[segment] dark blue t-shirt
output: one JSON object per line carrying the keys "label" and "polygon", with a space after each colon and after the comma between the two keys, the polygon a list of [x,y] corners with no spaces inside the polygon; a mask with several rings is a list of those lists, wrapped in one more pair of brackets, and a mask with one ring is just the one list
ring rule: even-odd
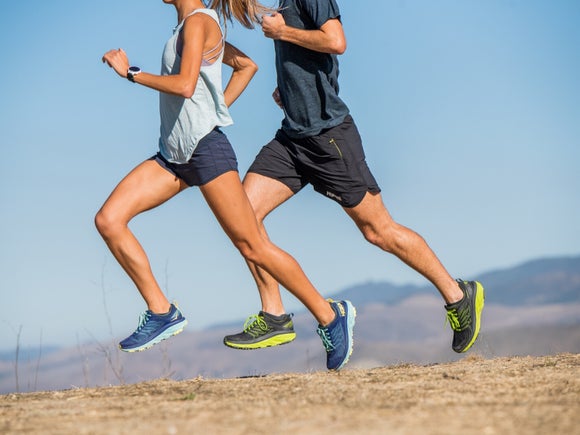
{"label": "dark blue t-shirt", "polygon": [[[348,106],[338,97],[339,87],[338,81],[339,69],[337,55],[316,52],[291,43],[275,40],[277,82],[285,112],[282,128],[290,137],[301,138],[319,134],[323,130],[341,124],[349,112]],[[339,8],[335,0],[279,0],[280,12],[283,16],[287,25],[300,29],[313,30],[319,29],[329,19],[340,18]]]}

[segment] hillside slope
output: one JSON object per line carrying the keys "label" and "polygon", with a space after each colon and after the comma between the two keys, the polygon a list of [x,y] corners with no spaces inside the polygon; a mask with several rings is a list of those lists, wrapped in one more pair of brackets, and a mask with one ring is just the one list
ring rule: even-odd
{"label": "hillside slope", "polygon": [[304,433],[309,435],[340,434],[447,434],[451,432],[466,434],[511,434],[542,435],[550,433],[578,434],[580,393],[580,354],[562,354],[552,356],[485,359],[470,356],[458,362],[427,366],[401,365],[371,369],[347,369],[337,373],[324,371],[301,374],[295,373],[221,380],[198,378],[182,382],[163,380],[122,386],[0,396],[0,433],[24,433],[50,435],[163,433],[168,434],[232,434]]}

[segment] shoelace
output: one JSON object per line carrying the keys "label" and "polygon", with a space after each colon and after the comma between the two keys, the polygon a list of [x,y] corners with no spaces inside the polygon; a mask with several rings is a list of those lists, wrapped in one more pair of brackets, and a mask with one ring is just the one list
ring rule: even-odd
{"label": "shoelace", "polygon": [[258,315],[251,315],[246,321],[244,325],[244,332],[248,333],[254,337],[261,335],[261,333],[266,332],[270,329],[262,317]]}
{"label": "shoelace", "polygon": [[317,332],[320,337],[327,352],[330,352],[335,349],[335,347],[333,343],[328,329],[319,327],[317,330]]}
{"label": "shoelace", "polygon": [[454,331],[461,332],[469,326],[471,322],[470,310],[466,308],[460,311],[454,309],[447,311],[447,318],[451,326]]}
{"label": "shoelace", "polygon": [[135,333],[139,333],[144,327],[150,318],[152,313],[150,312],[152,311],[147,310],[140,315],[139,322],[138,326],[135,332]]}

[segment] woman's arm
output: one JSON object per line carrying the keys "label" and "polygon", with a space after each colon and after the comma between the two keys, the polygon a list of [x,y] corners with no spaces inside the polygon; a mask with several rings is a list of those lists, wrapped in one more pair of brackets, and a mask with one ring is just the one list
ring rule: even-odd
{"label": "woman's arm", "polygon": [[258,70],[258,66],[249,57],[234,46],[226,42],[225,45],[224,52],[223,63],[231,67],[233,70],[232,74],[224,90],[224,96],[225,102],[228,107],[232,105],[235,100],[240,96]]}
{"label": "woman's arm", "polygon": [[[209,18],[205,19],[200,13],[187,18],[182,29],[183,43],[181,66],[180,73],[162,76],[143,72],[133,77],[135,82],[161,92],[167,93],[189,98],[193,95],[198,80],[205,40],[210,30],[208,25],[215,23]],[[128,69],[130,65],[126,53],[121,48],[107,52],[102,59],[122,77],[126,78]]]}

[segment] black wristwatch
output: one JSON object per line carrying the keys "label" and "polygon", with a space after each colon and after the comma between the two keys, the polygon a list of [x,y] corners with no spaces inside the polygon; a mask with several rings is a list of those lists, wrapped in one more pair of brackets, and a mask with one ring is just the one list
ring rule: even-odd
{"label": "black wristwatch", "polygon": [[132,66],[128,68],[127,75],[127,79],[132,82],[134,83],[135,82],[134,77],[142,72],[140,68],[135,66]]}

